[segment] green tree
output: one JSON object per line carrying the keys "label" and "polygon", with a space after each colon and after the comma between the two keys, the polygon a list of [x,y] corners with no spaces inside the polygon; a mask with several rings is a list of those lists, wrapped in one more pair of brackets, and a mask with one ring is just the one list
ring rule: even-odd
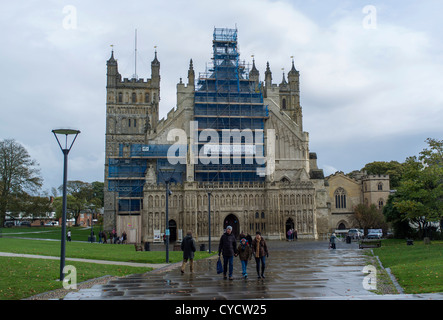
{"label": "green tree", "polygon": [[362,171],[366,171],[369,174],[377,175],[378,174],[385,175],[389,175],[390,179],[390,186],[392,190],[398,187],[403,171],[403,165],[396,161],[385,162],[381,161],[377,161],[370,163],[366,164]]}
{"label": "green tree", "polygon": [[[77,180],[67,182],[67,219],[75,218],[75,225],[81,212],[89,212],[96,213],[103,205],[104,197],[103,188],[104,184],[101,182],[97,182],[89,183]],[[57,217],[61,217],[62,211],[62,197],[57,197],[54,201],[54,205]],[[62,190],[63,186],[60,186],[58,190]]]}
{"label": "green tree", "polygon": [[20,201],[22,194],[35,193],[42,187],[42,179],[39,171],[37,162],[32,159],[25,148],[13,139],[0,140],[0,225],[3,225],[5,216],[7,211],[18,211],[20,207]]}
{"label": "green tree", "polygon": [[407,221],[412,223],[417,226],[420,236],[424,236],[431,222],[437,222],[441,220],[443,215],[443,157],[443,140],[427,139],[429,149],[424,149],[418,158],[415,156],[407,158],[403,166],[403,173],[395,196],[391,196],[391,206],[385,209],[385,213],[393,222]]}

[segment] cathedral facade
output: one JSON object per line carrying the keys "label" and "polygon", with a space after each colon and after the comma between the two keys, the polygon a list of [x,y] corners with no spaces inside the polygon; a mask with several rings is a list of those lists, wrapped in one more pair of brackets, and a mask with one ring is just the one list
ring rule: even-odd
{"label": "cathedral facade", "polygon": [[279,84],[274,83],[269,62],[262,82],[254,60],[249,65],[242,61],[238,52],[237,29],[215,29],[212,42],[213,52],[211,64],[196,78],[192,60],[189,64],[187,83],[177,83],[177,105],[167,115],[166,119],[159,120],[160,66],[156,53],[151,65],[151,79],[122,79],[113,52],[107,64],[105,195],[104,230],[115,229],[119,234],[126,231],[129,242],[147,242],[160,241],[165,233],[171,241],[180,240],[190,229],[198,241],[207,241],[210,237],[219,238],[228,225],[232,225],[234,234],[260,232],[268,239],[284,239],[289,229],[296,229],[299,238],[318,239],[331,231],[329,190],[322,170],[317,168],[317,155],[309,150],[309,134],[303,130],[303,115],[300,100],[300,75],[293,62],[290,70]]}

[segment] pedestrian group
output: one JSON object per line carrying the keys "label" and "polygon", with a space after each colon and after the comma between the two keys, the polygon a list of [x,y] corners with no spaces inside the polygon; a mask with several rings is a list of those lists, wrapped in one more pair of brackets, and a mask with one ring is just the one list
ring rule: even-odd
{"label": "pedestrian group", "polygon": [[[249,235],[240,234],[240,243],[237,247],[237,242],[232,230],[232,226],[227,226],[227,227],[219,242],[218,255],[223,257],[223,279],[233,280],[233,265],[234,257],[238,256],[241,262],[242,270],[242,275],[244,279],[248,279],[247,267],[250,260],[254,257],[256,264],[257,279],[265,279],[266,258],[269,257],[268,247],[265,240],[259,231],[257,231],[254,239]],[[182,240],[181,248],[183,252],[183,260],[181,270],[184,274],[188,259],[190,263],[190,271],[193,272],[193,265],[194,253],[196,250],[195,241],[192,237],[192,232],[188,231],[186,237]]]}

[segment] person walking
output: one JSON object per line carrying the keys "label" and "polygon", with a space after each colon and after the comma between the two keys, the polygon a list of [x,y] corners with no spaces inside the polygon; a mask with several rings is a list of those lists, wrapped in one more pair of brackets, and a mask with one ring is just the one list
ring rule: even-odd
{"label": "person walking", "polygon": [[233,260],[234,256],[237,256],[237,248],[235,236],[232,233],[232,227],[227,225],[226,231],[220,238],[218,254],[220,256],[221,252],[223,255],[223,278],[226,279],[227,277],[228,265],[229,263],[229,279],[233,281]]}
{"label": "person walking", "polygon": [[70,243],[71,239],[71,230],[69,229],[67,233],[67,241],[69,241]]}
{"label": "person walking", "polygon": [[[253,239],[252,244],[252,248],[256,263],[256,268],[258,279],[262,278],[264,279],[265,278],[264,273],[266,266],[266,257],[269,257],[269,254],[266,242],[259,231],[256,232],[256,237]],[[261,265],[261,274],[260,271],[260,263]]]}
{"label": "person walking", "polygon": [[329,241],[330,245],[330,248],[335,249],[336,249],[336,245],[335,243],[336,237],[335,233],[332,233],[332,234]]}
{"label": "person walking", "polygon": [[240,259],[242,267],[242,275],[246,280],[248,276],[247,273],[247,265],[252,256],[251,249],[249,244],[245,238],[242,238],[238,247],[237,252],[238,250],[238,255]]}
{"label": "person walking", "polygon": [[194,270],[193,260],[194,258],[194,253],[196,250],[195,241],[193,237],[192,236],[192,232],[188,230],[187,234],[183,240],[181,244],[181,249],[183,252],[183,260],[181,270],[182,275],[185,271],[185,267],[189,259],[190,263],[190,272],[192,273]]}

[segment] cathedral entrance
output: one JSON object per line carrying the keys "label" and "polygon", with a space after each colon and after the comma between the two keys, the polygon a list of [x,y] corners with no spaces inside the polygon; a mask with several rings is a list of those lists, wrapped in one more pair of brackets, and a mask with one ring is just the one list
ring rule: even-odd
{"label": "cathedral entrance", "polygon": [[238,219],[234,214],[229,214],[224,220],[223,228],[226,229],[227,226],[231,226],[232,228],[232,232],[237,239],[239,236],[240,231],[240,227]]}
{"label": "cathedral entrance", "polygon": [[177,226],[175,220],[169,220],[169,225],[170,235],[169,240],[170,242],[174,242],[177,241]]}
{"label": "cathedral entrance", "polygon": [[286,239],[289,239],[288,231],[291,229],[294,229],[295,225],[293,220],[292,218],[288,218],[286,222],[286,229],[285,227],[286,235]]}

